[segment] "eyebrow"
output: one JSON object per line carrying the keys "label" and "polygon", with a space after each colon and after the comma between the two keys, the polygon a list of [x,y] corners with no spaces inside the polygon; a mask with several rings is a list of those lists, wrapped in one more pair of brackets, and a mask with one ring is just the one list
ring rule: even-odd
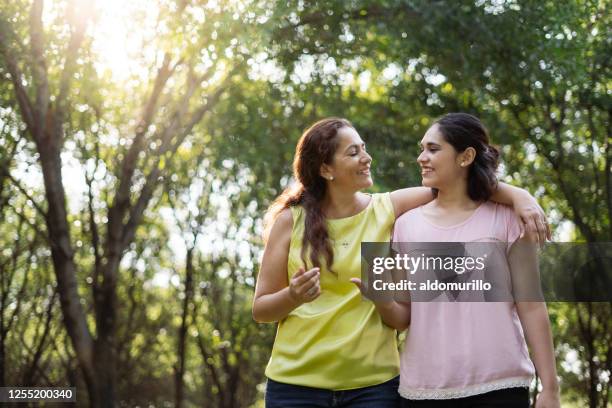
{"label": "eyebrow", "polygon": [[[442,146],[434,142],[429,142],[425,144],[427,145],[425,146],[434,146],[438,147]],[[423,144],[423,143],[419,143],[419,144],[422,148]]]}
{"label": "eyebrow", "polygon": [[362,144],[352,144],[348,146],[345,150],[346,153],[349,149],[354,148],[358,148],[360,146],[365,146],[365,142],[360,143]]}

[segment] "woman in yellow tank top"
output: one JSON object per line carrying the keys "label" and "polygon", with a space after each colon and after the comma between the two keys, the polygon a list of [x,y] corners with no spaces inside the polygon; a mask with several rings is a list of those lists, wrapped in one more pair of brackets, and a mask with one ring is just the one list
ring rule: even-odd
{"label": "woman in yellow tank top", "polygon": [[[267,369],[266,408],[313,407],[395,407],[399,404],[398,387],[399,359],[394,329],[384,324],[376,308],[381,306],[362,299],[359,290],[349,279],[360,277],[360,246],[363,241],[388,241],[396,218],[408,210],[429,202],[433,198],[431,190],[425,187],[406,188],[389,193],[368,195],[360,191],[373,185],[370,173],[372,161],[359,135],[350,122],[339,118],[329,118],[317,122],[304,132],[297,145],[293,166],[296,183],[284,191],[275,201],[266,214],[266,242],[253,303],[253,316],[257,322],[279,322],[271,357]],[[542,211],[532,197],[523,190],[501,183],[493,199],[513,206],[529,230],[536,230],[544,240],[547,229]]]}

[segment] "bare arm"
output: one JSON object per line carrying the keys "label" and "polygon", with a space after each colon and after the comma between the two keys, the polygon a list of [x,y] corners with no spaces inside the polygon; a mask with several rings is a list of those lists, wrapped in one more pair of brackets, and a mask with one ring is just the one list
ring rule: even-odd
{"label": "bare arm", "polygon": [[547,222],[545,213],[539,205],[534,197],[530,195],[528,191],[499,181],[498,187],[492,196],[490,200],[503,204],[508,205],[513,207],[515,212],[522,221],[526,228],[526,232],[532,232],[537,233],[538,241],[541,245],[548,239],[551,239],[551,232]]}
{"label": "bare arm", "polygon": [[254,319],[259,322],[274,322],[284,319],[293,310],[302,304],[313,300],[320,295],[319,278],[319,271],[317,267],[306,272],[302,269],[293,276],[290,283],[288,279],[287,263],[293,222],[290,210],[284,210],[278,217],[273,226],[266,244],[257,281],[252,311]]}
{"label": "bare arm", "polygon": [[[527,231],[538,233],[538,240],[542,245],[547,239],[551,239],[551,232],[546,219],[545,213],[534,198],[525,190],[499,181],[498,187],[492,196],[490,200],[507,205],[512,206],[517,214],[521,219],[525,226]],[[396,219],[405,212],[432,201],[433,197],[431,189],[427,187],[412,187],[396,190],[391,192],[390,196],[394,209]]]}
{"label": "bare arm", "polygon": [[541,380],[543,389],[538,398],[538,402],[537,407],[560,407],[559,396],[559,387],[557,376],[553,343],[549,319],[547,309],[545,303],[541,302],[517,302],[517,308],[518,314],[529,346],[538,375]]}
{"label": "bare arm", "polygon": [[409,327],[411,318],[411,306],[410,302],[391,301],[383,303],[375,302],[375,306],[385,324],[399,331],[405,330]]}
{"label": "bare arm", "polygon": [[[386,325],[399,331],[403,331],[409,327],[411,318],[411,306],[410,302],[392,300],[388,301],[373,302],[383,321]],[[351,278],[350,281],[354,283],[358,287],[362,294],[366,293],[366,290],[360,278]]]}
{"label": "bare arm", "polygon": [[425,187],[410,187],[412,188],[407,188],[396,190],[390,193],[390,196],[393,206],[396,219],[404,213],[427,203],[434,199],[431,188]]}
{"label": "bare arm", "polygon": [[528,233],[512,246],[509,256],[509,262],[511,269],[514,293],[518,315],[538,374],[542,382],[543,390],[538,396],[536,408],[560,408],[559,390],[551,329],[546,304],[537,300],[542,298],[538,268],[537,241],[535,233]]}

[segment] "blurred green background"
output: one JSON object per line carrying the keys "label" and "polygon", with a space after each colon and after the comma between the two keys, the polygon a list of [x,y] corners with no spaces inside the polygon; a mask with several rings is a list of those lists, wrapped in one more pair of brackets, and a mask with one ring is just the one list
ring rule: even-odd
{"label": "blurred green background", "polygon": [[[373,155],[374,192],[421,184],[416,162],[418,142],[433,119],[449,111],[476,113],[488,127],[494,143],[502,148],[501,180],[530,190],[544,207],[555,229],[555,241],[612,242],[612,159],[610,118],[612,111],[612,17],[610,1],[484,0],[281,1],[113,0],[0,0],[0,386],[77,386],[78,406],[200,406],[225,408],[262,406],[263,376],[276,327],[253,323],[250,308],[262,245],[262,217],[271,200],[291,181],[291,163],[296,141],[309,124],[328,115],[351,119]],[[549,303],[564,407],[608,407],[612,356],[612,306],[608,303]]]}

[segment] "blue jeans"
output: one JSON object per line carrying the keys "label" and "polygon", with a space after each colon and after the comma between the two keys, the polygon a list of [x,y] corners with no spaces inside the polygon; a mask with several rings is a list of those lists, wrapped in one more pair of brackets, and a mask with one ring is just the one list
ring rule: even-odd
{"label": "blue jeans", "polygon": [[333,407],[352,408],[399,408],[400,399],[398,392],[399,382],[399,376],[384,383],[356,389],[337,391],[293,385],[277,382],[268,378],[265,396],[265,408],[329,408]]}

